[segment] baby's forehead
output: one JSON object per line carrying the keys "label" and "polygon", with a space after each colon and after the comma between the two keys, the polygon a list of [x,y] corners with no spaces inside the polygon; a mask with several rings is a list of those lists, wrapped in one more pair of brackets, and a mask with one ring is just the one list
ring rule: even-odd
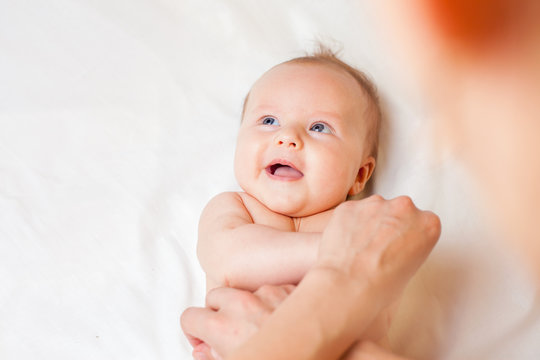
{"label": "baby's forehead", "polygon": [[291,74],[293,74],[297,77],[305,76],[306,77],[311,77],[315,75],[325,75],[329,78],[332,77],[336,81],[345,82],[351,85],[355,84],[358,85],[354,78],[343,69],[333,63],[321,61],[293,60],[276,65],[264,73],[256,80],[251,89],[253,89],[263,82],[263,84],[270,79],[276,81],[284,81],[286,82],[291,80]]}
{"label": "baby's forehead", "polygon": [[292,88],[299,92],[316,95],[321,92],[332,91],[339,94],[339,100],[348,101],[353,103],[362,107],[366,106],[366,98],[364,90],[354,77],[338,65],[329,62],[319,61],[296,61],[291,61],[279,64],[270,69],[266,72],[258,79],[254,83],[244,102],[244,111],[249,100],[255,97],[260,100],[261,97],[266,98],[273,97],[276,92],[281,92],[285,87],[288,91]]}

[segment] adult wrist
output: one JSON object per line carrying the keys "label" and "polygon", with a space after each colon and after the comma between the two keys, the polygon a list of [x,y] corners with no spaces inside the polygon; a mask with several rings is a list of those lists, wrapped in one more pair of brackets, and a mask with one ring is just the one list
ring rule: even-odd
{"label": "adult wrist", "polygon": [[330,338],[343,336],[350,333],[354,340],[368,327],[382,308],[381,294],[378,292],[378,288],[371,283],[368,278],[354,276],[335,268],[317,264],[308,272],[299,287],[301,291],[303,286],[316,288],[320,307],[326,306],[328,311],[318,311],[322,321],[329,323],[325,328],[327,332],[326,336]]}
{"label": "adult wrist", "polygon": [[309,271],[294,291],[266,321],[258,332],[242,346],[231,354],[227,359],[251,359],[255,358],[276,360],[281,359],[337,359],[358,339],[379,313],[378,299],[367,282],[355,281],[338,270],[316,266]]}

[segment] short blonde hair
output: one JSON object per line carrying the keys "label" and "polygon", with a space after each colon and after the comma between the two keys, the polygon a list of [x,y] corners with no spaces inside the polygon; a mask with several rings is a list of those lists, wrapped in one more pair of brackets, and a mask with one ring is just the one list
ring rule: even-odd
{"label": "short blonde hair", "polygon": [[[275,66],[289,63],[298,64],[317,64],[334,66],[344,71],[353,77],[362,90],[367,101],[367,118],[366,149],[368,149],[368,155],[377,158],[378,150],[378,143],[380,127],[382,116],[377,88],[365,73],[357,69],[342,61],[335,52],[323,45],[319,44],[318,48],[313,52],[301,57],[294,58],[281,63]],[[243,120],[244,114],[249,97],[249,92],[244,100],[242,112],[242,118]]]}

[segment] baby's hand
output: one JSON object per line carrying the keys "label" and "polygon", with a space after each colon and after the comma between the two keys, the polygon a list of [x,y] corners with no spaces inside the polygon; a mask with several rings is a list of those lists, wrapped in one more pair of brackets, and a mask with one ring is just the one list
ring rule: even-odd
{"label": "baby's hand", "polygon": [[201,342],[193,348],[192,355],[195,360],[223,360],[220,356],[216,354],[214,350],[210,348],[211,347],[206,344],[207,343]]}
{"label": "baby's hand", "polygon": [[224,287],[214,289],[207,294],[206,308],[189,308],[184,311],[181,318],[182,328],[187,338],[194,348],[193,356],[197,359],[203,356],[210,360],[219,360],[220,356],[224,357],[258,331],[261,325],[296,287],[292,285],[286,285],[276,286],[266,285],[253,292]]}
{"label": "baby's hand", "polygon": [[398,356],[379,346],[369,341],[363,341],[355,344],[340,360],[410,360],[399,356]]}

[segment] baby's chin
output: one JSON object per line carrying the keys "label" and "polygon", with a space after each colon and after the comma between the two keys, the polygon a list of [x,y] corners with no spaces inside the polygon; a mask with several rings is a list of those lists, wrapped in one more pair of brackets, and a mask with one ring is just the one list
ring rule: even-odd
{"label": "baby's chin", "polygon": [[309,202],[291,201],[287,199],[279,199],[275,197],[270,199],[266,199],[258,200],[269,209],[276,213],[286,216],[294,218],[298,218],[310,216],[322,212],[326,210],[321,208],[316,204]]}
{"label": "baby's chin", "polygon": [[275,213],[294,218],[299,218],[311,216],[333,208],[345,199],[322,199],[316,195],[311,197],[306,194],[302,194],[299,192],[282,192],[282,193],[263,191],[259,188],[251,188],[240,183],[242,189],[258,201],[267,208]]}

